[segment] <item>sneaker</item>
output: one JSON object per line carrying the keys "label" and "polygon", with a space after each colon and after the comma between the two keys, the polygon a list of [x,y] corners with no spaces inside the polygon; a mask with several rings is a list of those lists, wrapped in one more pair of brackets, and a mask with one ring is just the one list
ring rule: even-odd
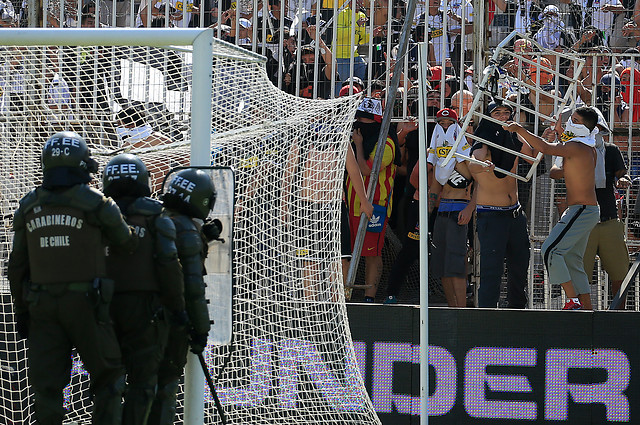
{"label": "sneaker", "polygon": [[568,300],[567,300],[562,310],[577,310],[582,309],[582,306],[580,302],[576,302],[570,299]]}
{"label": "sneaker", "polygon": [[397,304],[398,302],[396,298],[396,296],[391,295],[387,297],[383,303],[384,304]]}

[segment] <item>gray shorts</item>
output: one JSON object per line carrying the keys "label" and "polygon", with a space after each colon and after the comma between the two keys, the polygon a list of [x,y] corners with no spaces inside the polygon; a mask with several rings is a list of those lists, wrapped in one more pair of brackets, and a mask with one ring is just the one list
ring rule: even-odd
{"label": "gray shorts", "polygon": [[542,253],[551,284],[560,284],[571,281],[577,294],[586,294],[590,292],[589,278],[585,272],[583,258],[590,233],[600,218],[599,205],[571,205],[564,212],[561,218],[552,229],[542,246]]}
{"label": "gray shorts", "polygon": [[467,273],[466,268],[467,240],[467,225],[457,225],[459,211],[453,212],[438,213],[435,221],[432,241],[434,245],[431,256],[429,274],[436,278],[449,277],[466,277]]}

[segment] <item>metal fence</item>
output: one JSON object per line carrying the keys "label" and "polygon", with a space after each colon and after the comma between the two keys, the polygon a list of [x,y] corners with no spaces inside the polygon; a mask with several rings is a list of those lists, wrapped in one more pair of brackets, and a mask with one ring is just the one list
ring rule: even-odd
{"label": "metal fence", "polygon": [[[295,96],[329,98],[337,96],[343,82],[355,77],[361,78],[367,96],[382,97],[397,63],[403,63],[403,74],[392,120],[397,123],[417,114],[417,43],[426,40],[432,44],[430,59],[434,104],[439,107],[450,106],[454,92],[465,89],[474,94],[491,50],[514,29],[527,33],[548,48],[582,57],[587,61],[575,96],[587,104],[600,107],[611,129],[608,141],[616,144],[623,153],[633,183],[630,188],[617,193],[620,218],[624,223],[628,247],[632,257],[640,250],[640,163],[638,133],[640,125],[640,52],[634,49],[640,39],[640,7],[627,0],[606,9],[587,7],[587,0],[564,3],[545,1],[526,2],[439,0],[418,1],[415,16],[405,17],[405,1],[333,0],[204,0],[169,1],[161,0],[102,0],[94,1],[64,0],[29,0],[21,4],[13,3],[13,15],[3,19],[3,25],[38,27],[127,27],[158,26],[163,27],[214,26],[216,36],[268,57],[267,72],[273,84]],[[553,158],[547,158],[533,180],[520,186],[520,197],[528,212],[533,251],[530,272],[530,295],[532,308],[558,308],[562,298],[558,289],[545,284],[545,273],[540,256],[540,246],[559,216],[565,186],[550,179],[548,173]],[[110,73],[110,87],[122,97],[113,96],[107,113],[112,121],[123,100],[153,102],[167,114],[188,114],[180,102],[173,102],[171,108],[162,107],[164,100],[181,95],[165,83],[157,99],[134,99],[121,75]],[[604,273],[598,267],[593,306],[604,308],[611,297]],[[402,24],[407,18],[412,20],[412,39],[405,57],[397,57],[397,46]],[[540,134],[547,124],[518,109],[515,117]],[[417,274],[411,274],[404,296],[405,300],[416,300]],[[628,301],[628,308],[640,309],[640,286],[636,281]],[[573,72],[558,56],[548,55],[549,65],[564,73]],[[0,84],[14,78],[7,69],[0,69]],[[562,91],[563,87],[552,84],[550,88]],[[457,106],[462,110],[463,103],[461,95]],[[534,98],[531,107],[541,107]],[[471,273],[473,282],[478,280],[475,273]],[[378,294],[383,295],[384,283]]]}

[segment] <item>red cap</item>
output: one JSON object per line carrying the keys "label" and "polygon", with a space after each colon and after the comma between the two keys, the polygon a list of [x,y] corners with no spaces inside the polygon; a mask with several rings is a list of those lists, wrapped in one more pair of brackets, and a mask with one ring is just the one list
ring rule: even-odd
{"label": "red cap", "polygon": [[455,110],[448,108],[444,108],[440,110],[439,110],[436,115],[436,120],[438,121],[441,119],[451,119],[455,121],[458,121],[458,116]]}
{"label": "red cap", "polygon": [[361,90],[357,87],[355,85],[353,86],[347,85],[343,87],[342,87],[339,92],[339,97],[341,97],[349,95],[350,88],[352,87],[353,91],[353,94],[356,94],[361,92]]}
{"label": "red cap", "polygon": [[430,66],[431,76],[430,80],[433,81],[437,81],[441,79],[442,71],[442,66],[432,66],[431,68]]}

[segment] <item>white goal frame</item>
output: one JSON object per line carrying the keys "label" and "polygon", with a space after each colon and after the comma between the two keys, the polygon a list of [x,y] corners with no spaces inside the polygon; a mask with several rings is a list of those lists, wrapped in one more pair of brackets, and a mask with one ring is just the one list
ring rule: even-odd
{"label": "white goal frame", "polygon": [[[212,90],[213,30],[209,28],[202,29],[70,29],[52,28],[54,29],[3,29],[2,34],[2,44],[8,46],[33,46],[57,44],[79,46],[117,46],[140,45],[155,47],[178,46],[190,46],[193,50],[192,75],[194,87],[191,98],[191,131],[190,164],[196,166],[210,165],[211,128],[212,110]],[[185,396],[184,421],[185,425],[200,425],[204,423],[204,376],[197,357],[190,352],[185,371]],[[243,49],[237,60],[248,60],[240,56],[252,55]],[[217,39],[215,43],[222,43],[233,49],[241,49]],[[267,59],[254,53],[256,63]]]}
{"label": "white goal frame", "polygon": [[[340,266],[339,219],[343,174],[352,123],[360,99],[357,95],[325,100],[312,100],[292,96],[273,86],[265,70],[266,57],[214,38],[212,29],[52,29],[4,30],[0,46],[7,46],[0,81],[4,88],[0,112],[7,115],[6,152],[3,171],[7,195],[0,206],[7,219],[2,242],[6,258],[12,238],[10,220],[16,201],[40,182],[39,161],[42,140],[51,132],[69,128],[86,136],[96,160],[102,164],[118,153],[133,152],[143,160],[156,184],[175,166],[231,167],[234,171],[236,187],[233,212],[233,226],[223,226],[224,240],[233,237],[233,263],[230,267],[208,267],[206,296],[215,304],[217,274],[233,272],[232,338],[210,340],[203,354],[216,391],[208,391],[198,358],[189,353],[177,405],[176,420],[187,425],[216,424],[222,410],[230,423],[315,423],[363,425],[381,424],[365,386],[364,371],[352,339],[344,299],[343,279]],[[75,354],[70,385],[65,388],[65,403],[74,419],[84,420],[89,412],[87,374]],[[16,346],[5,349],[22,360],[11,376],[28,376],[23,341],[17,338],[11,318],[7,334]],[[25,398],[28,380],[10,390],[19,406],[8,413],[28,418],[33,412]],[[5,290],[3,305],[10,316],[13,308]],[[151,192],[157,196],[163,188],[153,183]],[[223,329],[219,321],[211,329]],[[216,250],[209,249],[214,262]],[[16,80],[24,85],[8,85]]]}

